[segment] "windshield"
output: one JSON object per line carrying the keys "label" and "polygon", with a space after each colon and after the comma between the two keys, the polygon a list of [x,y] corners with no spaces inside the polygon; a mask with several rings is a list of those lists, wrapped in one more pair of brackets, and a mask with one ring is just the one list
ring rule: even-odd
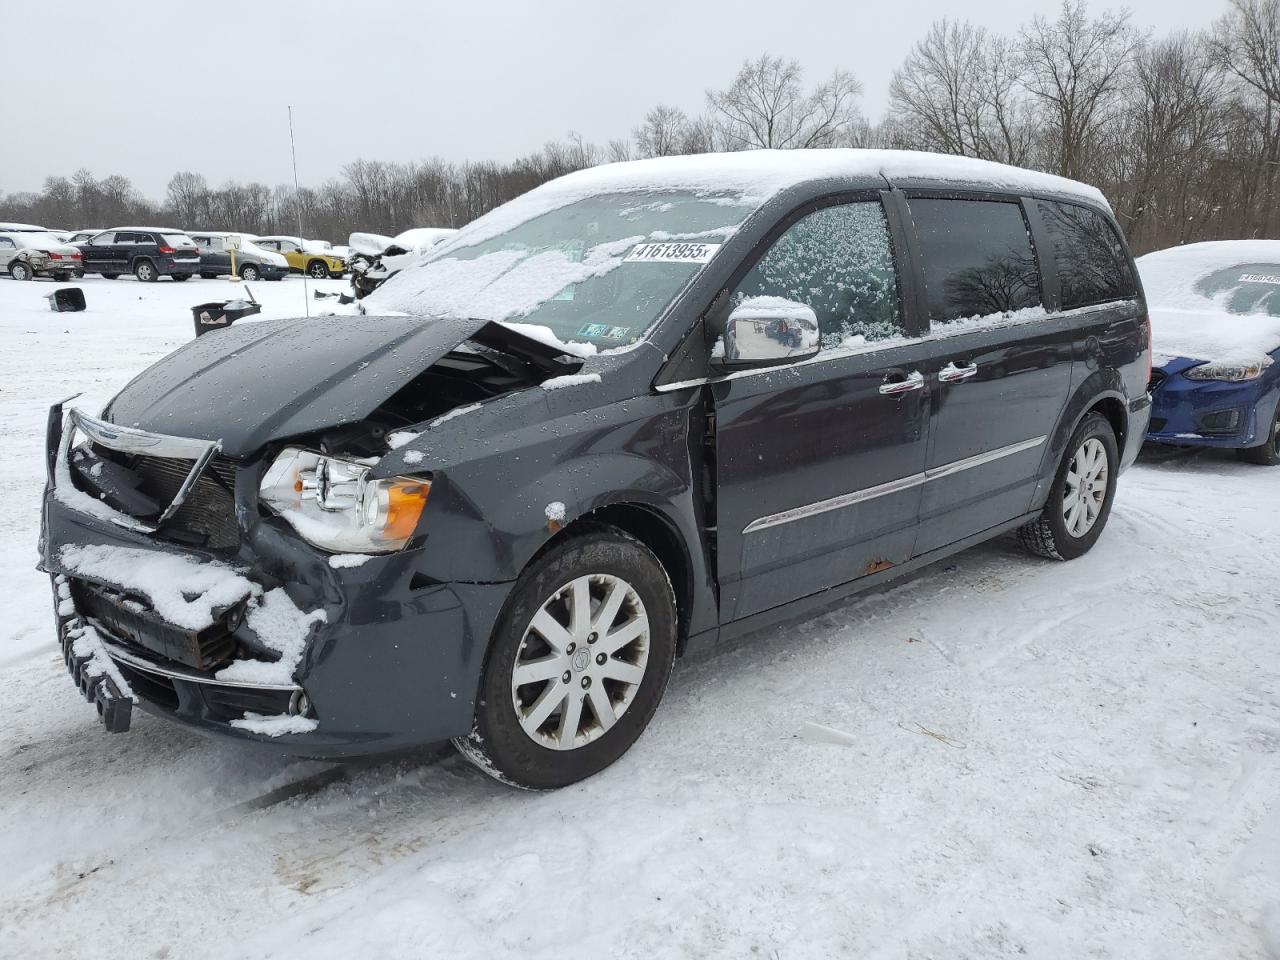
{"label": "windshield", "polygon": [[[641,339],[672,300],[754,208],[737,198],[685,192],[633,192],[590,196],[531,219],[474,245],[448,245],[442,252],[399,273],[375,294],[367,310],[391,309],[432,317],[454,316],[518,322],[546,327],[562,342],[585,342],[602,349],[624,347]],[[458,236],[465,244],[466,230]]]}

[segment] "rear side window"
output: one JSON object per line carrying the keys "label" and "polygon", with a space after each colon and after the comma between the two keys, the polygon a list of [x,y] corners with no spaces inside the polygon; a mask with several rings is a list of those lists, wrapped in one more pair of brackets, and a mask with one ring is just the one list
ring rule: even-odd
{"label": "rear side window", "polygon": [[1033,246],[1019,202],[916,198],[908,202],[921,252],[931,324],[942,325],[964,319],[1000,315],[1041,304],[1040,274]]}
{"label": "rear side window", "polygon": [[1055,245],[1063,309],[1086,306],[1135,296],[1136,287],[1125,249],[1116,232],[1104,217],[1092,210],[1071,204],[1043,201],[1037,201],[1041,217]]}
{"label": "rear side window", "polygon": [[16,245],[14,241],[7,237],[0,237],[0,249],[15,249]]}
{"label": "rear side window", "polygon": [[165,244],[176,247],[189,247],[194,245],[190,237],[184,234],[163,234],[162,239]]}
{"label": "rear side window", "polygon": [[90,241],[91,244],[102,245],[108,245],[113,243],[115,235],[113,231],[107,231],[93,237]]}
{"label": "rear side window", "polygon": [[777,297],[811,307],[819,320],[823,344],[827,348],[899,337],[905,334],[899,303],[897,275],[884,213],[879,201],[864,201],[821,208],[797,220],[782,234],[739,284],[732,298],[734,305],[753,297]]}

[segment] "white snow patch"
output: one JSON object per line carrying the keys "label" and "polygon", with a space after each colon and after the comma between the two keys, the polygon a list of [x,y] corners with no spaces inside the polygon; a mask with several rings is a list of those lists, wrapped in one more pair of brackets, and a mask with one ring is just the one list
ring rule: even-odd
{"label": "white snow patch", "polygon": [[119,693],[137,702],[137,698],[111,658],[107,653],[101,636],[92,625],[82,620],[76,625],[68,628],[73,638],[72,650],[76,657],[90,657],[89,661],[82,668],[92,677],[105,675],[113,681]]}
{"label": "white snow patch", "polygon": [[274,662],[255,660],[238,660],[216,673],[217,679],[266,683],[292,683],[294,672],[304,653],[306,641],[313,624],[326,622],[327,616],[321,608],[303,614],[282,587],[269,591],[250,607],[246,622],[264,645],[280,654],[280,659]]}
{"label": "white snow patch", "polygon": [[[481,403],[477,402],[472,404],[452,409],[446,413],[430,422],[429,427],[434,428],[454,418],[471,412],[480,408]],[[409,461],[410,454],[406,454],[406,461],[411,462],[418,462],[417,460]]]}
{"label": "white snow patch", "polygon": [[562,351],[569,355],[585,358],[596,355],[598,349],[594,343],[577,341],[567,342],[562,340],[553,332],[551,328],[543,325],[514,322],[504,322],[503,325],[522,334],[527,337]]}
{"label": "white snow patch", "polygon": [[362,565],[373,559],[373,555],[367,554],[336,554],[329,557],[328,562],[331,568],[338,569],[356,568]]}
{"label": "white snow patch", "polygon": [[558,522],[563,522],[566,516],[566,507],[564,503],[559,501],[555,501],[547,504],[544,512],[546,517],[550,520]]}
{"label": "white snow patch", "polygon": [[543,389],[548,391],[561,389],[589,383],[601,383],[601,375],[597,373],[592,374],[576,374],[557,377],[546,380],[541,385]]}
{"label": "white snow patch", "polygon": [[318,721],[313,718],[294,715],[263,715],[246,711],[243,718],[230,720],[231,727],[270,737],[275,737],[287,734],[300,734],[312,732],[318,727]]}
{"label": "white snow patch", "polygon": [[389,446],[393,449],[397,449],[415,440],[420,434],[414,431],[397,431],[388,435],[387,440]]}
{"label": "white snow patch", "polygon": [[192,630],[201,630],[213,623],[213,609],[229,607],[260,592],[259,587],[226,565],[211,561],[199,561],[183,556],[141,549],[102,545],[69,545],[62,548],[59,555],[62,564],[68,569],[83,576],[141,594],[148,599],[158,615],[173,624]]}
{"label": "white snow patch", "polygon": [[421,463],[425,459],[425,455],[422,451],[412,450],[406,452],[403,456],[405,464],[414,465]]}

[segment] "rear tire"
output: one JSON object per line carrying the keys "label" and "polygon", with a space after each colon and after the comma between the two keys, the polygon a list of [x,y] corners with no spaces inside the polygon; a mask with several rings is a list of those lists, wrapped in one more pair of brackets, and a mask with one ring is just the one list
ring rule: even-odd
{"label": "rear tire", "polygon": [[483,675],[472,734],[453,740],[461,754],[486,773],[511,785],[532,789],[556,789],[596,774],[617,760],[642,734],[662,698],[672,666],[676,644],[676,607],[671,583],[656,557],[639,541],[614,528],[600,526],[562,541],[527,569],[518,580],[496,624]]}
{"label": "rear tire", "polygon": [[1088,552],[1100,536],[1107,522],[1113,501],[1119,464],[1118,444],[1111,423],[1102,415],[1093,411],[1087,415],[1074,432],[1065,450],[1041,516],[1019,529],[1018,534],[1023,546],[1033,553],[1050,559],[1071,560]]}
{"label": "rear tire", "polygon": [[1272,422],[1271,429],[1266,441],[1261,445],[1253,447],[1239,449],[1235,452],[1239,460],[1246,462],[1266,466],[1280,465],[1280,405],[1278,405],[1276,415]]}
{"label": "rear tire", "polygon": [[34,279],[34,272],[29,265],[21,261],[15,261],[8,266],[8,271],[14,280],[23,281],[28,281]]}
{"label": "rear tire", "polygon": [[117,279],[121,275],[117,273],[104,273],[100,275],[105,279],[109,280],[113,280]]}
{"label": "rear tire", "polygon": [[71,276],[70,272],[59,272],[52,274],[52,279],[56,282],[64,283],[70,281]]}
{"label": "rear tire", "polygon": [[312,260],[307,267],[307,274],[313,279],[325,279],[329,278],[329,271],[327,266],[323,261],[317,260]]}
{"label": "rear tire", "polygon": [[148,260],[140,260],[135,263],[133,273],[136,279],[141,282],[155,282],[158,278],[158,272],[152,262]]}
{"label": "rear tire", "polygon": [[199,274],[202,279],[209,280],[217,279],[218,275],[214,273],[203,272]]}
{"label": "rear tire", "polygon": [[193,274],[173,274],[170,278],[174,281],[181,282],[189,280]]}
{"label": "rear tire", "polygon": [[260,277],[260,273],[257,266],[251,263],[241,264],[239,275],[242,280],[249,282],[256,282]]}

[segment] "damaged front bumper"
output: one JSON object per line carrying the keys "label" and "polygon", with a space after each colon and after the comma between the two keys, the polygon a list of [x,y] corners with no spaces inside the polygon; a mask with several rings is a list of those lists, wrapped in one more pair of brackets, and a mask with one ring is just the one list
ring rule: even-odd
{"label": "damaged front bumper", "polygon": [[[89,484],[74,462],[61,406],[51,409],[48,443],[49,473],[42,513],[41,566],[53,579],[60,642],[78,688],[96,705],[108,731],[128,730],[133,706],[207,732],[265,741],[300,755],[337,758],[386,753],[440,742],[470,732],[487,639],[510,584],[439,583],[418,573],[421,548],[372,557],[358,566],[334,569],[328,555],[302,542],[287,525],[266,516],[250,518],[237,506],[242,539],[235,550],[211,551],[165,540],[163,524],[140,523],[126,514],[113,515],[105,503],[83,490],[59,496],[59,485]],[[299,611],[324,612],[321,622],[311,623],[295,667],[286,677],[254,678],[269,653],[238,602],[215,610],[213,625],[197,632],[167,621],[142,594],[100,570],[91,573],[66,558],[89,547],[151,552],[229,571],[249,584],[254,599],[282,590]],[[255,487],[256,475],[237,487]],[[262,719],[296,722],[258,724]]]}

